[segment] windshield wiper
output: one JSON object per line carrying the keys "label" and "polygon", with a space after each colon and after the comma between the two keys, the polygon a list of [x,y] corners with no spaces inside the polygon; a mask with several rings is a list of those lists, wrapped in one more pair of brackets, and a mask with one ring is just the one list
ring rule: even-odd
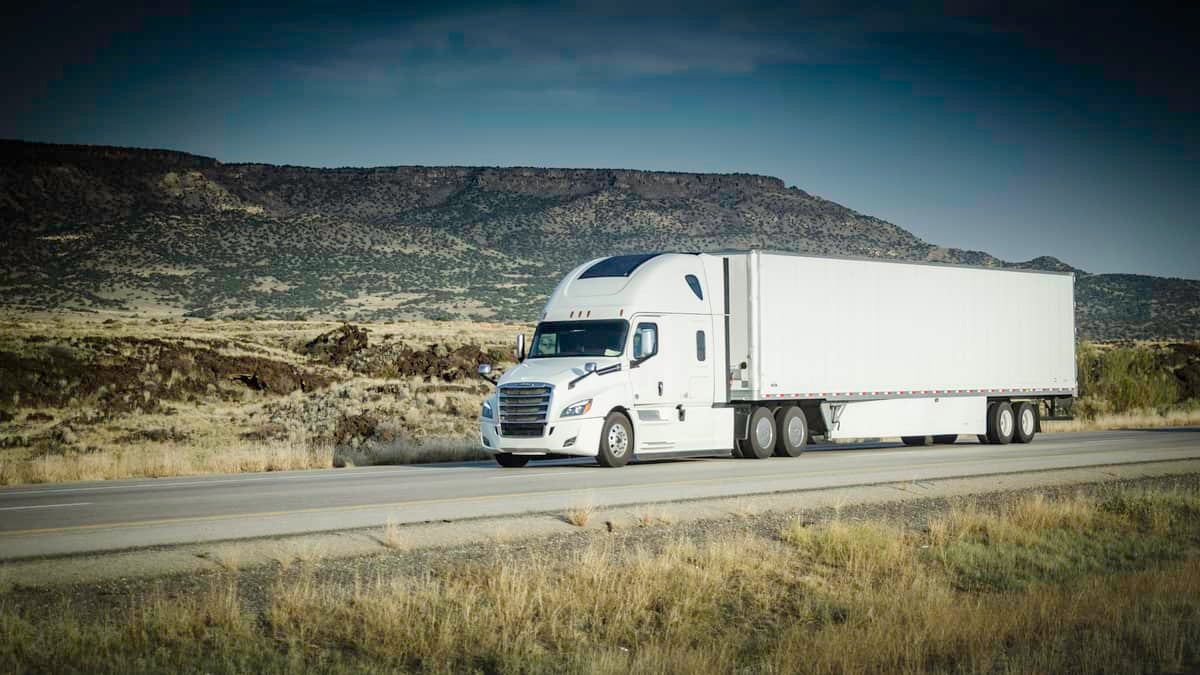
{"label": "windshield wiper", "polygon": [[608,374],[614,372],[620,371],[622,367],[620,363],[618,363],[599,369],[586,371],[585,373],[574,379],[569,382],[568,388],[571,389],[580,381],[593,374],[602,375]]}

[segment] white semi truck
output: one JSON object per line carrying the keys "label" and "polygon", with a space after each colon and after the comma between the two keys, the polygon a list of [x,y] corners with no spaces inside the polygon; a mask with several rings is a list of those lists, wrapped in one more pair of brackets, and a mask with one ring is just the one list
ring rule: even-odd
{"label": "white semi truck", "polygon": [[901,437],[905,444],[952,443],[963,435],[991,444],[1032,441],[1045,415],[1057,415],[1057,403],[1076,394],[1073,280],[1072,274],[750,251],[704,254],[670,253],[614,256],[591,261],[569,272],[549,298],[526,354],[524,334],[518,337],[517,364],[495,381],[487,364],[479,373],[497,384],[497,392],[483,403],[480,421],[481,443],[505,467],[523,466],[532,458],[593,455],[601,466],[618,467],[635,457],[646,459],[676,454],[727,455],[753,459],[800,455],[813,434],[830,439]]}

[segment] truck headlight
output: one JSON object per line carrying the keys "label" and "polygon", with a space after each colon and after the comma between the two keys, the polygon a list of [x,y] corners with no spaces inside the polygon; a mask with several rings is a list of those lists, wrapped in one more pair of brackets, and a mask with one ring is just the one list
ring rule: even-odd
{"label": "truck headlight", "polygon": [[577,402],[567,407],[561,412],[560,417],[565,417],[578,416],[586,413],[590,410],[592,403],[592,399],[588,399],[586,400]]}
{"label": "truck headlight", "polygon": [[494,419],[493,409],[489,400],[485,400],[482,405],[481,413],[481,417],[487,419]]}

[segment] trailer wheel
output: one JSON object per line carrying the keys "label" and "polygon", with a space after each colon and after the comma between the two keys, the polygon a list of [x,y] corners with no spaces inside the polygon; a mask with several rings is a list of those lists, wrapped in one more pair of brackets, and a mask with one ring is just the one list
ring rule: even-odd
{"label": "trailer wheel", "polygon": [[937,435],[933,436],[933,443],[935,444],[942,445],[955,444],[959,435],[955,434],[947,434],[945,435]]}
{"label": "trailer wheel", "polygon": [[924,436],[902,436],[901,440],[905,446],[925,446],[928,437]]}
{"label": "trailer wheel", "polygon": [[601,434],[598,452],[596,459],[600,466],[608,468],[617,468],[625,465],[629,460],[634,448],[634,438],[632,426],[628,418],[620,412],[613,411],[607,416]]}
{"label": "trailer wheel", "polygon": [[1020,443],[1028,443],[1032,440],[1036,433],[1037,419],[1036,411],[1033,405],[1027,402],[1019,402],[1013,406],[1014,419],[1015,423],[1014,425],[1013,442]]}
{"label": "trailer wheel", "polygon": [[1015,419],[1011,404],[1006,401],[996,401],[989,405],[987,416],[987,438],[991,444],[1009,444],[1013,438]]}
{"label": "trailer wheel", "polygon": [[795,406],[786,406],[776,410],[774,414],[777,441],[774,446],[774,455],[781,457],[796,457],[802,454],[807,442],[809,434],[806,416],[800,408]]}
{"label": "trailer wheel", "polygon": [[506,453],[498,453],[494,456],[496,461],[501,467],[510,468],[517,468],[525,466],[530,460],[529,456]]}
{"label": "trailer wheel", "polygon": [[741,457],[749,459],[764,459],[772,455],[776,442],[776,426],[772,411],[765,407],[758,407],[753,411],[750,421],[748,439],[738,441]]}

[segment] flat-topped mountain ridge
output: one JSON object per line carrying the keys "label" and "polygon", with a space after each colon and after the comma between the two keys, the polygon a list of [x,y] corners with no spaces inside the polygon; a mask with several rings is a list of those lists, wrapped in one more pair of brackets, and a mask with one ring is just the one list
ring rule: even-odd
{"label": "flat-topped mountain ridge", "polygon": [[826,255],[843,255],[1078,272],[1078,333],[1098,339],[1200,337],[1200,282],[1131,275],[1089,275],[1049,256],[1012,264],[982,252],[936,246],[891,223],[852,210],[767,176],[602,169],[401,166],[327,169],[261,164],[232,164],[176,151],[0,141],[0,223],[10,243],[1,254],[4,306],[206,316],[295,318],[301,316],[362,320],[414,317],[532,320],[562,272],[587,259],[617,253],[666,250],[704,251],[754,247]]}

